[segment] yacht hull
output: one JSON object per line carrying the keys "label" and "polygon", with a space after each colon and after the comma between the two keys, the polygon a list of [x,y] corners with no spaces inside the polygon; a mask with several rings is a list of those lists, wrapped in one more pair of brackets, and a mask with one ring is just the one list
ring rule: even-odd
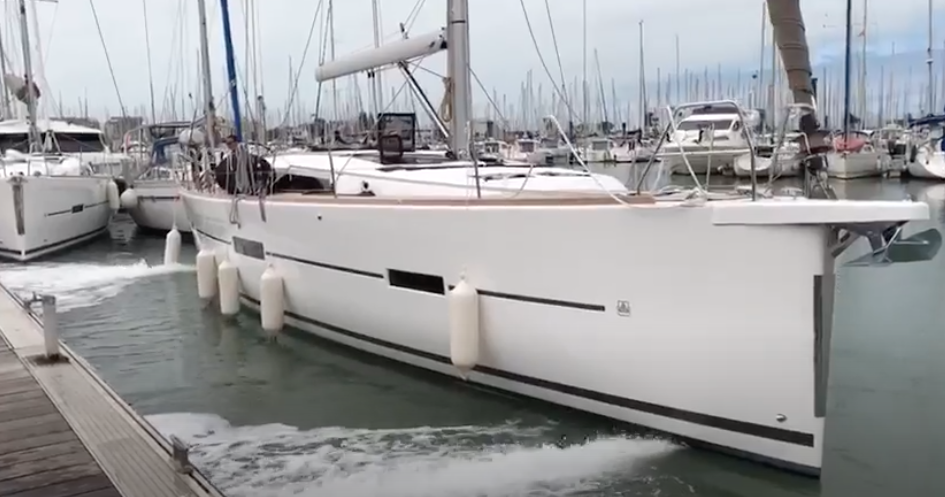
{"label": "yacht hull", "polygon": [[840,153],[832,152],[827,155],[827,173],[829,177],[840,179],[853,179],[879,176],[883,173],[882,165],[881,154],[877,152],[845,153]]}
{"label": "yacht hull", "polygon": [[[673,151],[661,152],[658,156],[665,162],[670,165],[673,174],[688,175],[690,166],[694,174],[706,174],[711,167],[713,172],[732,169],[737,158],[745,154],[748,149],[736,149],[730,150],[718,149],[709,153],[703,149],[687,150],[683,159],[683,153]],[[685,163],[688,159],[689,168]]]}
{"label": "yacht hull", "polygon": [[[806,209],[831,209],[815,200],[780,213],[760,202],[730,201],[718,206],[623,205],[469,205],[471,201],[403,203],[380,198],[349,201],[278,195],[267,198],[264,215],[257,199],[234,202],[229,198],[182,190],[197,246],[237,265],[243,300],[253,306],[260,300],[260,277],[270,265],[283,276],[287,323],[301,330],[368,352],[447,375],[459,376],[451,365],[446,290],[463,278],[480,293],[481,358],[468,381],[665,432],[794,470],[817,473],[821,467],[827,370],[823,344],[829,344],[834,274],[834,260],[825,254],[830,230],[809,220],[826,216]],[[902,202],[888,205],[892,217],[928,218],[928,206],[907,206]],[[877,218],[878,214],[835,202],[845,213],[831,218]],[[743,299],[735,310],[722,287],[735,289]],[[691,276],[684,281],[666,277],[667,271]],[[593,256],[574,258],[584,252],[593,239]],[[527,257],[509,256],[509,246]],[[698,258],[691,255],[693,244],[700,246]]]}
{"label": "yacht hull", "polygon": [[917,178],[942,180],[945,179],[945,152],[934,152],[930,154],[928,150],[924,149],[917,154],[915,161],[906,163],[908,173],[912,176]]}
{"label": "yacht hull", "polygon": [[136,193],[138,201],[135,207],[128,209],[129,214],[137,225],[142,228],[155,231],[170,231],[176,225],[179,232],[186,233],[191,232],[191,226],[180,198],[178,182],[172,181],[152,180],[154,181],[139,181],[134,183],[133,188]]}
{"label": "yacht hull", "polygon": [[108,202],[107,187],[110,178],[86,176],[21,176],[0,180],[0,205],[8,206],[0,217],[0,258],[21,262],[26,262],[62,251],[87,241],[106,232],[112,213]]}
{"label": "yacht hull", "polygon": [[[772,157],[765,157],[755,156],[755,169],[756,177],[761,178],[766,178],[773,173],[775,177],[787,177],[796,176],[798,172],[798,162],[791,157],[782,157],[778,159],[776,170],[771,170],[774,165],[774,161]],[[746,154],[737,157],[733,164],[733,172],[736,177],[745,178],[751,178],[751,159],[750,155]]]}

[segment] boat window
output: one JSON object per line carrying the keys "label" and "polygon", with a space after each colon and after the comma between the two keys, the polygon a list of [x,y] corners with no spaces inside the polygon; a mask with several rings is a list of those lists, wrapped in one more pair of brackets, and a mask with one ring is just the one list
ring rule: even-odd
{"label": "boat window", "polygon": [[182,152],[179,144],[176,140],[172,142],[169,142],[162,146],[155,144],[152,156],[152,162],[155,164],[166,164],[172,161],[174,157],[178,155]]}
{"label": "boat window", "polygon": [[543,139],[541,143],[541,147],[547,149],[554,149],[558,148],[559,144],[557,140],[548,138],[549,139]]}
{"label": "boat window", "polygon": [[0,135],[0,155],[7,150],[14,150],[25,153],[29,152],[28,136],[25,132],[21,134],[16,133],[12,134],[4,134]]}
{"label": "boat window", "polygon": [[729,129],[733,125],[733,120],[685,120],[677,124],[677,129],[684,131],[693,131],[713,127],[715,131],[724,131]]}
{"label": "boat window", "polygon": [[524,153],[531,153],[535,151],[535,142],[531,141],[519,141],[519,150]]}
{"label": "boat window", "polygon": [[489,153],[496,154],[500,152],[500,146],[498,142],[486,142],[483,147],[485,153]]}
{"label": "boat window", "polygon": [[390,286],[428,293],[444,295],[445,291],[444,279],[440,276],[396,270],[392,269],[388,269],[388,279]]}
{"label": "boat window", "polygon": [[168,168],[164,167],[152,167],[145,172],[140,178],[146,180],[168,180],[174,178],[172,171]]}
{"label": "boat window", "polygon": [[87,153],[102,152],[106,149],[99,133],[55,133],[55,138],[58,143],[60,153]]}
{"label": "boat window", "polygon": [[597,151],[606,151],[610,149],[610,142],[603,140],[594,140],[591,145],[592,150]]}

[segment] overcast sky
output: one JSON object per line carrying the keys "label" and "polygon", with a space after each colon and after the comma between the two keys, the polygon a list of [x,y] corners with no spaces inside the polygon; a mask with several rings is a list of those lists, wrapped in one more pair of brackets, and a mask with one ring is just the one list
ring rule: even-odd
{"label": "overcast sky", "polygon": [[[69,108],[86,95],[96,113],[107,107],[113,115],[121,112],[106,61],[107,48],[123,103],[128,110],[149,105],[149,84],[143,3],[147,4],[154,88],[159,113],[169,91],[197,93],[197,21],[195,0],[60,0],[56,3],[37,3],[40,37],[35,36],[45,53],[45,74],[53,96]],[[758,0],[587,0],[588,50],[598,49],[603,77],[623,83],[636,81],[639,49],[637,23],[645,22],[647,70],[652,76],[657,66],[671,72],[675,64],[674,37],[679,35],[681,66],[701,70],[705,65],[753,68],[758,62],[762,2]],[[531,43],[519,0],[471,0],[472,64],[484,85],[515,96],[527,70],[536,70],[535,82],[549,85]],[[303,63],[302,53],[319,0],[229,0],[239,65],[248,67],[245,48],[245,5],[257,4],[264,93],[271,106],[282,105],[288,97],[290,58],[296,70]],[[925,48],[928,0],[869,0],[868,38],[876,51],[887,51],[894,40],[902,48]],[[836,55],[843,45],[844,2],[839,0],[801,0],[815,59]],[[568,78],[582,76],[582,0],[548,0],[561,49],[561,58]],[[373,45],[371,0],[336,0],[335,42],[338,55]],[[219,0],[207,0],[216,95],[224,86],[223,41]],[[544,0],[525,0],[535,33],[556,77],[557,71]],[[385,37],[397,36],[398,27],[415,7],[418,0],[380,0]],[[313,103],[317,86],[312,75],[317,64],[322,28],[317,26],[299,83],[300,100]],[[444,0],[426,0],[410,31],[417,34],[436,30],[445,23]],[[9,59],[19,66],[18,31],[14,0],[3,0],[6,5],[2,36]],[[432,70],[442,70],[445,57],[439,56],[424,64]],[[945,40],[945,21],[935,35],[937,47]],[[93,2],[101,26],[105,49],[99,37],[93,12]],[[933,0],[939,4],[937,19],[945,18],[945,0]],[[857,0],[856,24],[861,24],[863,0]]]}

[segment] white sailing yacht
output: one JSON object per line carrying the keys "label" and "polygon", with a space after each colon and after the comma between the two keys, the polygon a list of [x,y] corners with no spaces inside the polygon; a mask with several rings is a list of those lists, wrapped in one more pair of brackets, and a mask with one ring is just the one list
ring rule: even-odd
{"label": "white sailing yacht", "polygon": [[21,24],[26,80],[22,89],[5,88],[23,101],[27,106],[28,121],[0,121],[0,144],[3,148],[0,164],[0,205],[6,206],[0,215],[0,257],[22,262],[28,261],[60,251],[91,239],[105,232],[113,211],[118,208],[118,187],[110,177],[94,176],[92,167],[77,154],[69,154],[58,151],[57,141],[64,137],[59,132],[64,130],[74,132],[72,138],[88,136],[101,140],[99,135],[53,121],[38,122],[36,108],[39,91],[31,80],[30,51],[24,0],[20,0]]}
{"label": "white sailing yacht", "polygon": [[[665,146],[659,156],[671,169],[674,174],[689,174],[690,168],[694,174],[705,174],[710,167],[714,170],[732,168],[738,157],[753,152],[747,140],[749,130],[742,129],[746,124],[740,115],[736,113],[729,107],[702,106],[694,108],[689,115],[680,116],[679,109],[668,109],[669,119],[673,124],[671,139]],[[757,116],[749,115],[747,124],[751,127],[756,127]]]}
{"label": "white sailing yacht", "polygon": [[[415,37],[321,66],[317,78],[326,80],[448,50],[452,113],[448,131],[454,160],[413,152],[409,115],[383,115],[379,150],[308,156],[328,178],[325,191],[276,191],[264,196],[184,189],[181,194],[201,254],[238,269],[239,292],[247,305],[260,306],[264,275],[281,277],[286,322],[305,331],[368,352],[472,382],[637,424],[790,468],[818,473],[822,462],[827,375],[836,256],[862,235],[876,245],[867,260],[892,260],[884,249],[898,242],[904,222],[929,218],[928,204],[908,201],[860,201],[715,195],[696,189],[670,199],[629,191],[590,173],[549,168],[476,164],[468,160],[470,108],[468,0],[448,0],[448,27],[441,33]],[[725,287],[744,297],[735,308]],[[798,1],[786,17],[800,19]]]}
{"label": "white sailing yacht", "polygon": [[188,145],[192,139],[203,145],[205,140],[203,129],[204,121],[194,122],[176,122],[147,125],[128,133],[133,134],[147,134],[142,142],[150,144],[150,151],[147,155],[146,165],[138,176],[132,179],[128,187],[121,195],[121,206],[128,211],[137,226],[146,230],[167,232],[175,228],[182,233],[190,233],[190,225],[179,196],[180,182],[190,180],[191,163],[185,157],[183,145]]}
{"label": "white sailing yacht", "polygon": [[906,163],[907,170],[910,175],[917,178],[941,180],[945,179],[945,115],[931,115],[909,124],[913,129],[913,142],[910,147],[910,151]]}

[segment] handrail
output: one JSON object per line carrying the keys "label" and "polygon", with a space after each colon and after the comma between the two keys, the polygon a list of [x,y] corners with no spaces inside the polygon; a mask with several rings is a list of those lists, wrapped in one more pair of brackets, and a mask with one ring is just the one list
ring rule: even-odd
{"label": "handrail", "polygon": [[[757,189],[757,171],[756,158],[754,153],[755,147],[749,128],[746,124],[746,114],[740,105],[733,99],[713,101],[692,102],[673,107],[667,106],[665,109],[669,117],[668,122],[661,134],[656,148],[653,152],[642,175],[637,183],[636,190],[637,194],[642,193],[642,187],[660,150],[669,136],[674,143],[679,144],[675,137],[676,125],[674,116],[681,110],[712,106],[727,106],[733,108],[739,119],[741,131],[751,151],[750,159],[751,197],[753,201],[758,200]],[[681,156],[690,174],[696,182],[696,189],[705,194],[705,190],[699,182],[686,156],[687,152],[680,145],[679,149]]]}

